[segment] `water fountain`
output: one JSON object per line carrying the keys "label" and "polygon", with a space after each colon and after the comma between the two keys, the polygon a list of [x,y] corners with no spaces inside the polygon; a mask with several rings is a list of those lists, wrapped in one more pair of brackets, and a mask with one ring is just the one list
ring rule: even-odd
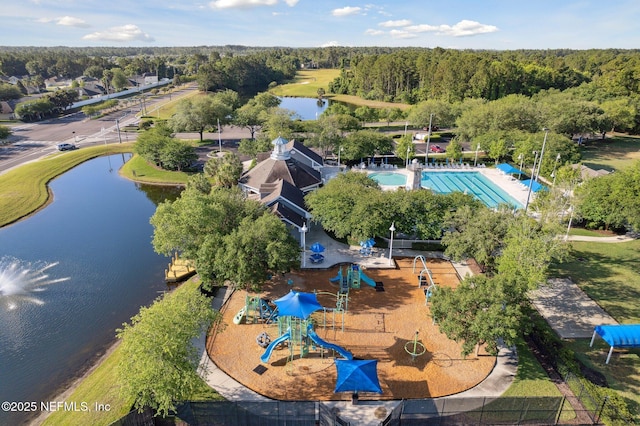
{"label": "water fountain", "polygon": [[47,272],[51,268],[57,265],[58,262],[51,263],[41,262],[27,262],[11,257],[5,256],[0,259],[0,305],[9,310],[15,310],[20,302],[27,302],[41,305],[45,302],[38,298],[33,294],[44,291],[47,285],[69,280],[69,277],[63,278],[51,278]]}

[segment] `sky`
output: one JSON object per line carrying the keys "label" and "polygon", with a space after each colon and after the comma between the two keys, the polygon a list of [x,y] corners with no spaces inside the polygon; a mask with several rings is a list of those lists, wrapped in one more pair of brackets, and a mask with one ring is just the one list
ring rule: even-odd
{"label": "sky", "polygon": [[640,0],[393,0],[360,2],[356,0],[16,0],[0,0],[0,46],[212,46],[227,45],[305,47],[346,46],[372,46],[510,50],[519,49],[543,49],[640,48]]}

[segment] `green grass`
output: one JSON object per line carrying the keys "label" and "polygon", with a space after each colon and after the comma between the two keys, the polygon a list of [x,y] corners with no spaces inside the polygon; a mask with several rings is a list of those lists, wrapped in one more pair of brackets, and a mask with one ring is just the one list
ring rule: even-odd
{"label": "green grass", "polygon": [[524,341],[521,340],[517,342],[518,366],[516,376],[513,383],[502,396],[506,397],[545,396],[562,396],[560,392],[550,379]]}
{"label": "green grass", "polygon": [[373,108],[377,108],[396,107],[404,110],[411,106],[407,104],[368,100],[356,96],[331,94],[328,87],[329,83],[341,74],[339,69],[319,69],[317,70],[305,70],[297,72],[293,82],[277,86],[269,91],[276,96],[299,97],[309,97],[314,98],[318,96],[317,92],[319,88],[325,89],[325,97],[338,101],[360,106],[369,106]]}
{"label": "green grass", "polygon": [[613,317],[621,323],[640,323],[640,269],[640,239],[628,242],[617,243],[572,242],[572,251],[570,260],[560,265],[554,265],[553,275],[563,277],[569,277],[583,290]]}
{"label": "green grass", "polygon": [[109,404],[111,410],[99,412],[93,410],[89,412],[59,411],[53,412],[45,421],[43,425],[69,426],[82,424],[101,425],[108,425],[125,415],[129,412],[133,402],[124,400],[119,396],[119,388],[115,376],[115,369],[123,357],[118,345],[100,364],[96,369],[83,379],[76,389],[64,400],[68,402],[76,402],[79,406],[83,401],[93,408],[95,403],[104,404]]}
{"label": "green grass", "polygon": [[[128,413],[131,409],[133,401],[125,400],[119,395],[119,386],[116,374],[117,367],[122,359],[122,355],[119,344],[97,367],[84,378],[65,400],[67,402],[77,402],[79,407],[81,402],[86,402],[90,407],[94,407],[95,403],[110,405],[110,411],[97,412],[93,411],[89,412],[59,411],[52,413],[42,424],[46,426],[81,425],[109,425]],[[199,386],[188,400],[225,400],[217,392],[209,387],[205,382],[201,381]],[[188,290],[199,285],[198,281],[192,280],[179,287],[176,291]]]}
{"label": "green grass", "polygon": [[620,170],[628,167],[636,160],[640,159],[640,138],[636,137],[620,136],[601,140],[594,140],[585,143],[581,150],[583,164],[591,168],[598,169],[603,169],[611,171],[616,170]]}
{"label": "green grass", "polygon": [[120,170],[120,174],[125,177],[142,183],[161,184],[172,185],[170,184],[182,185],[186,184],[190,173],[182,172],[176,172],[164,170],[154,167],[141,157],[135,154]]}
{"label": "green grass", "polygon": [[308,70],[298,71],[293,81],[289,83],[277,86],[269,91],[276,96],[307,97],[318,97],[317,90],[322,87],[328,95],[329,93],[328,84],[341,74],[339,69],[319,69],[317,70]]}
{"label": "green grass", "polygon": [[152,112],[150,116],[155,119],[166,120],[170,119],[175,113],[178,105],[180,101],[188,97],[194,96],[198,94],[198,91],[194,91],[192,92],[188,92],[179,96],[177,95],[172,95],[172,99],[165,103],[157,109]]}
{"label": "green grass", "polygon": [[28,163],[0,175],[0,227],[12,223],[33,213],[45,205],[52,198],[47,185],[51,180],[83,162],[99,156],[132,151],[132,144],[122,144],[101,145],[72,151],[58,152],[34,162]]}
{"label": "green grass", "polygon": [[599,237],[605,237],[615,235],[613,234],[608,234],[602,232],[602,231],[583,229],[585,228],[571,228],[569,234],[570,235],[580,236]]}

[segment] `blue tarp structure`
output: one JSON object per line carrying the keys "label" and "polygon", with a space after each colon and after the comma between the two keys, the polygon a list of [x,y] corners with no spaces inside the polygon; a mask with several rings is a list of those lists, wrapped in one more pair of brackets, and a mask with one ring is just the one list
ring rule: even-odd
{"label": "blue tarp structure", "polygon": [[514,167],[507,163],[502,163],[498,165],[495,167],[506,174],[523,174],[523,172],[519,169]]}
{"label": "blue tarp structure", "polygon": [[377,374],[377,360],[356,360],[336,359],[335,362],[337,373],[336,386],[334,392],[353,392],[357,394],[357,392],[369,392],[382,393]]}
{"label": "blue tarp structure", "polygon": [[290,316],[303,319],[307,319],[312,313],[323,308],[317,300],[316,294],[299,292],[291,290],[288,294],[274,301],[277,307],[280,316]]}
{"label": "blue tarp structure", "polygon": [[610,346],[610,350],[606,360],[607,365],[608,364],[614,348],[617,347],[623,348],[640,347],[640,324],[630,324],[628,325],[599,325],[594,328],[594,333],[589,346],[593,346],[594,341],[596,334],[601,336]]}
{"label": "blue tarp structure", "polygon": [[527,179],[520,182],[528,188],[531,184],[531,188],[533,192],[537,192],[543,190],[547,191],[547,187],[535,181],[536,180],[532,181],[531,179]]}

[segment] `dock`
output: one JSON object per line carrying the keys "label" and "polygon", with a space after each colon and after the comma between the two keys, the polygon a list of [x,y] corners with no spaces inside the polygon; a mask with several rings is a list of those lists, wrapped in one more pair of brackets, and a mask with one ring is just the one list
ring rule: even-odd
{"label": "dock", "polygon": [[168,264],[168,269],[165,270],[165,281],[168,283],[175,283],[184,281],[192,276],[196,273],[195,267],[192,260],[185,259],[181,259],[177,253],[173,257],[171,263]]}

